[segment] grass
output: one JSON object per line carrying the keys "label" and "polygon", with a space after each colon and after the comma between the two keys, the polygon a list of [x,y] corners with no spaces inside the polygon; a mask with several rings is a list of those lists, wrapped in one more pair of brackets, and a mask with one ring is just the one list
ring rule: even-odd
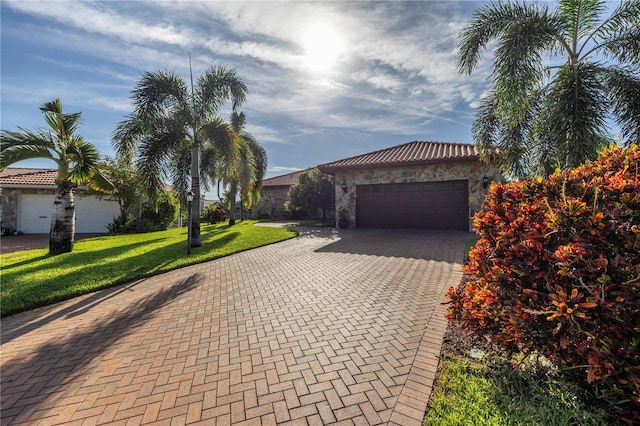
{"label": "grass", "polygon": [[244,221],[232,227],[224,224],[202,226],[202,246],[191,250],[191,254],[187,256],[186,227],[153,233],[109,236],[85,239],[75,242],[73,252],[49,257],[47,248],[21,251],[2,255],[2,269],[0,295],[0,315],[4,316],[115,285],[221,257],[294,237],[296,232],[288,229],[253,226],[256,221]]}
{"label": "grass", "polygon": [[481,237],[475,236],[477,237],[473,237],[467,242],[464,255],[464,262],[465,264],[469,262],[469,253],[471,250],[475,245],[480,238]]}
{"label": "grass", "polygon": [[521,425],[559,426],[578,425],[610,425],[613,421],[603,410],[591,407],[580,399],[580,390],[578,386],[551,375],[537,374],[527,368],[517,372],[504,361],[496,363],[481,363],[465,358],[455,356],[443,361],[423,424],[425,426],[482,425],[494,426]]}

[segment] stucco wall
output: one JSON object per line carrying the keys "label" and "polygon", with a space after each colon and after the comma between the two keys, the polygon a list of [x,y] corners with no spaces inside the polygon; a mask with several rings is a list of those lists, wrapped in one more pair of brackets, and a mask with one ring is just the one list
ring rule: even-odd
{"label": "stucco wall", "polygon": [[[336,172],[335,176],[336,210],[336,221],[338,221],[340,209],[345,209],[349,219],[349,227],[356,227],[356,185],[395,183],[431,182],[455,180],[468,180],[469,196],[469,229],[472,230],[472,217],[481,208],[487,190],[483,187],[482,180],[485,175],[492,181],[499,181],[501,177],[499,169],[493,166],[477,161],[467,161],[465,162],[457,162],[439,163],[424,165],[397,166],[384,168],[378,168],[356,169]],[[348,184],[346,193],[340,188],[343,183]]]}
{"label": "stucco wall", "polygon": [[265,218],[274,219],[281,219],[286,217],[286,212],[283,204],[287,201],[287,196],[289,187],[263,187],[261,194],[261,198],[258,204],[251,210],[251,219]]}

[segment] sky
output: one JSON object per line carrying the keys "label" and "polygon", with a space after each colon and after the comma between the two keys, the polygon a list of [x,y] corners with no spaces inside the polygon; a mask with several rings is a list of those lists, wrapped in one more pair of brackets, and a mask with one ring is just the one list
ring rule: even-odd
{"label": "sky", "polygon": [[[195,79],[211,66],[233,67],[248,87],[247,101],[240,107],[247,117],[246,128],[268,153],[268,178],[321,164],[417,140],[472,143],[471,128],[476,106],[489,83],[491,61],[488,55],[471,76],[458,75],[455,64],[459,34],[474,11],[485,3],[468,1],[307,2],[129,1],[1,1],[1,129],[9,130],[45,128],[45,124],[39,108],[43,103],[60,97],[64,112],[82,112],[83,122],[77,131],[103,154],[113,156],[111,137],[116,125],[131,113],[130,94],[145,71],[171,71],[189,80],[189,53]],[[55,164],[46,160],[31,160],[14,166],[55,168]],[[220,109],[220,116],[229,119],[230,104]]]}

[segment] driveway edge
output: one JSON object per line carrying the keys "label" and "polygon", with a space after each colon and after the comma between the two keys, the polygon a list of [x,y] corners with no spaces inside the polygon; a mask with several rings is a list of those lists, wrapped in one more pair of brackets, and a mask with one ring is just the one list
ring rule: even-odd
{"label": "driveway edge", "polygon": [[399,396],[388,424],[402,426],[413,424],[422,424],[437,373],[443,340],[448,323],[444,316],[446,311],[445,295],[450,287],[457,287],[463,278],[462,264],[456,262],[448,280],[444,284],[440,292],[439,299],[426,326],[415,358],[406,381]]}

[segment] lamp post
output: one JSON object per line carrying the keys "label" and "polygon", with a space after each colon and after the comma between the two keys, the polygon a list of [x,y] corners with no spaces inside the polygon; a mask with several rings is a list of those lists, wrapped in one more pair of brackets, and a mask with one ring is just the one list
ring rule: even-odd
{"label": "lamp post", "polygon": [[191,252],[191,244],[192,232],[191,228],[192,220],[192,203],[194,196],[194,192],[190,191],[185,195],[187,196],[188,212],[188,233],[187,231],[188,239],[187,254],[189,255]]}

